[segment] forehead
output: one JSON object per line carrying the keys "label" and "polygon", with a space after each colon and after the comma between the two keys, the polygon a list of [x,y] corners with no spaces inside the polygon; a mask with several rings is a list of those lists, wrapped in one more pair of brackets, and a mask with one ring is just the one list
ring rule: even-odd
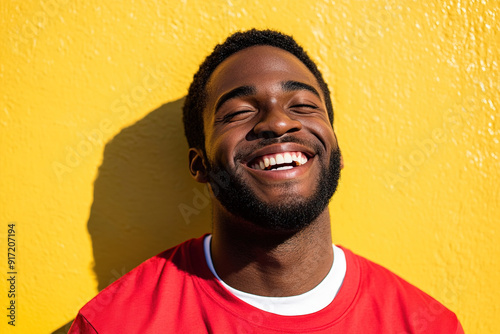
{"label": "forehead", "polygon": [[208,105],[221,94],[237,87],[244,86],[254,86],[258,89],[268,85],[277,84],[289,80],[299,81],[310,85],[316,88],[321,93],[322,93],[316,79],[310,70],[296,57],[292,54],[282,49],[270,46],[253,46],[238,52],[225,59],[215,70],[212,74],[206,86],[208,97]]}

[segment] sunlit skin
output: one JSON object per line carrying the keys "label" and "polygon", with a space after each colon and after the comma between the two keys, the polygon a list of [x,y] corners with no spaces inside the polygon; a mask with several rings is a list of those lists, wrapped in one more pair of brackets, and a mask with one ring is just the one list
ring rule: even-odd
{"label": "sunlit skin", "polygon": [[[265,202],[274,203],[309,197],[315,192],[321,168],[328,164],[332,150],[338,148],[335,134],[328,117],[323,94],[314,76],[300,60],[286,51],[270,46],[255,46],[238,52],[220,64],[210,78],[207,88],[208,93],[204,119],[206,158],[201,149],[190,148],[190,169],[193,176],[199,182],[208,182],[206,167],[208,162],[222,165],[246,182],[260,200]],[[327,275],[333,260],[333,254],[331,245],[330,216],[327,208],[308,226],[302,230],[285,232],[269,231],[230,213],[212,196],[213,215],[212,254],[215,269],[221,278],[229,285],[242,291],[265,296],[289,296],[301,294],[315,287]],[[282,152],[300,152],[309,158],[307,163],[287,170],[262,170],[251,167],[259,157]],[[265,138],[285,139],[292,137],[301,143],[276,143],[262,147],[259,143]]]}

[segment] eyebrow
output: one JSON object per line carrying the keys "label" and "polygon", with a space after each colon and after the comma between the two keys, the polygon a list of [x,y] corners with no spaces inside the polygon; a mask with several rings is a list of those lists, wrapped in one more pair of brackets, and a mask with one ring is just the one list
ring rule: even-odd
{"label": "eyebrow", "polygon": [[319,92],[312,86],[301,82],[295,81],[285,81],[287,82],[282,82],[281,85],[284,91],[290,92],[292,91],[305,90],[309,91],[314,94],[319,98],[321,98]]}
{"label": "eyebrow", "polygon": [[222,95],[217,101],[215,111],[216,111],[227,101],[238,97],[255,95],[257,92],[257,90],[255,86],[240,86]]}

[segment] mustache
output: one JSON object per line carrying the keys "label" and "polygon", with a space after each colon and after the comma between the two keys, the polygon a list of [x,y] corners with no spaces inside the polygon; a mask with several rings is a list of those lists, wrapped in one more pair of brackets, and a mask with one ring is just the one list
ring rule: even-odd
{"label": "mustache", "polygon": [[298,138],[291,136],[285,136],[287,137],[271,138],[264,138],[257,142],[255,144],[240,151],[235,154],[235,160],[243,160],[243,159],[257,150],[273,144],[294,143],[299,144],[311,148],[317,153],[321,151],[321,145],[308,141]]}

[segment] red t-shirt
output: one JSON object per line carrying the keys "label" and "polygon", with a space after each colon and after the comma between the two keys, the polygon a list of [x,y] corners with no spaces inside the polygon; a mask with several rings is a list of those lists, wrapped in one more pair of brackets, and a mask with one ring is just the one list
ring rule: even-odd
{"label": "red t-shirt", "polygon": [[148,260],[105,289],[81,309],[68,333],[260,333],[381,333],[385,334],[432,333],[463,333],[462,327],[454,314],[434,299],[386,269],[343,248],[346,257],[347,269],[343,284],[332,303],[320,311],[308,315],[292,316],[283,316],[260,310],[240,300],[223,287],[210,271],[205,260],[202,237],[189,240]]}

